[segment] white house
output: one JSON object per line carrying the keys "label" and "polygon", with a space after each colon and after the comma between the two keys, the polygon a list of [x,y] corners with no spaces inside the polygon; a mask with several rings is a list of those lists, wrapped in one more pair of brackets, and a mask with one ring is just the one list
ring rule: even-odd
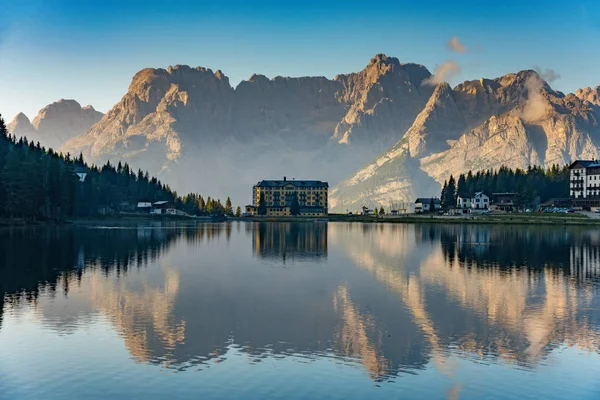
{"label": "white house", "polygon": [[471,208],[474,209],[488,209],[490,204],[490,200],[489,197],[482,192],[476,192],[472,199],[471,200]]}
{"label": "white house", "polygon": [[472,198],[470,197],[465,197],[457,196],[457,208],[464,209],[472,208],[471,207],[471,202]]}
{"label": "white house", "polygon": [[480,210],[484,210],[489,209],[490,204],[490,200],[488,196],[482,192],[477,192],[471,197],[465,197],[457,196],[457,208],[462,209]]}

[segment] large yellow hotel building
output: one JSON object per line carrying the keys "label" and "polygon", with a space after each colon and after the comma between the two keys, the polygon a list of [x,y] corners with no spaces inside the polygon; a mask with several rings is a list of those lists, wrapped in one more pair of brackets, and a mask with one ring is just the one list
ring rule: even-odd
{"label": "large yellow hotel building", "polygon": [[263,180],[254,185],[252,194],[253,204],[246,206],[246,212],[252,215],[259,215],[259,208],[261,196],[262,196],[266,205],[266,216],[292,216],[291,207],[294,197],[297,196],[300,216],[316,216],[318,217],[327,216],[328,212],[328,183],[316,180],[287,180],[285,176],[283,180]]}

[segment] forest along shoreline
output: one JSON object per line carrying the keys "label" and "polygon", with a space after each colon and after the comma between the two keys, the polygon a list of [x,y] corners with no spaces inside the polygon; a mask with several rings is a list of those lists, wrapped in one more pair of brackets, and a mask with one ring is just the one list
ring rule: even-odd
{"label": "forest along shoreline", "polygon": [[[175,219],[180,216],[192,220],[204,217],[221,218],[225,215],[233,215],[234,211],[229,196],[224,204],[218,198],[205,197],[198,193],[192,193],[182,196],[156,178],[141,170],[135,171],[125,162],[113,165],[109,162],[101,166],[86,163],[81,153],[78,157],[56,152],[32,141],[9,134],[0,114],[0,226],[55,224],[63,224],[79,220],[104,218],[110,219],[133,218],[151,219],[162,218]],[[239,206],[235,213],[241,213]]]}

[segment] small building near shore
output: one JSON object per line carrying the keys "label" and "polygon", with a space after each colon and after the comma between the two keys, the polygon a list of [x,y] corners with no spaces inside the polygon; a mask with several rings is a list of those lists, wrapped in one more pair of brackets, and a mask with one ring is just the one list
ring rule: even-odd
{"label": "small building near shore", "polygon": [[540,207],[544,208],[547,207],[570,208],[572,206],[572,202],[570,198],[552,198],[540,204]]}
{"label": "small building near shore", "polygon": [[458,196],[456,208],[466,210],[488,210],[490,203],[490,198],[483,192],[476,192],[471,196]]}
{"label": "small building near shore", "polygon": [[[437,211],[441,209],[441,202],[439,198],[417,198],[414,203],[415,205],[415,213],[426,212],[432,212]],[[430,208],[433,203],[433,210]]]}
{"label": "small building near shore", "polygon": [[138,212],[145,213],[150,213],[150,212],[152,208],[152,203],[150,202],[138,202],[136,207],[136,211]]}
{"label": "small building near shore", "polygon": [[152,207],[150,211],[151,214],[159,214],[157,215],[163,214],[176,215],[176,211],[177,211],[173,205],[167,201],[158,201],[153,203],[152,202]]}
{"label": "small building near shore", "polygon": [[492,200],[490,209],[493,211],[497,211],[510,212],[517,210],[517,204],[516,193],[512,192],[503,192],[501,193],[492,193]]}

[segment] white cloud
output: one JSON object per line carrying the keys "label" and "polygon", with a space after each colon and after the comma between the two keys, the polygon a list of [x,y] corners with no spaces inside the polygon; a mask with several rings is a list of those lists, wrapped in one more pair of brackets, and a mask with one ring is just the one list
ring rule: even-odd
{"label": "white cloud", "polygon": [[454,36],[447,42],[447,44],[448,48],[454,51],[459,53],[463,53],[467,52],[467,48],[461,43],[458,37]]}
{"label": "white cloud", "polygon": [[454,77],[458,75],[461,71],[460,67],[454,60],[450,60],[440,65],[437,65],[434,70],[434,75],[423,81],[423,85],[436,85],[442,82],[445,82]]}

